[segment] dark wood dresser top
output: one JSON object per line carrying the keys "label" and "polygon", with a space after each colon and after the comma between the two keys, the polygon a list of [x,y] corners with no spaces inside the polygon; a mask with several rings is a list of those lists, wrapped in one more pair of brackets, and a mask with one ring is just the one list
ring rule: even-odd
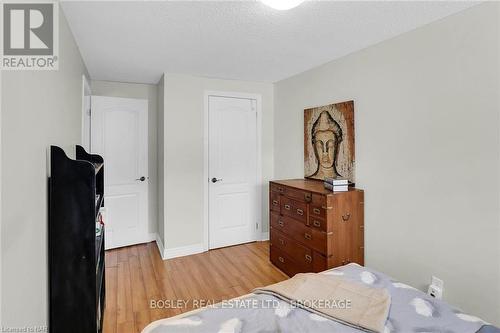
{"label": "dark wood dresser top", "polygon": [[[333,192],[325,188],[324,187],[323,181],[307,179],[290,179],[288,180],[283,180],[271,181],[271,183],[297,188],[306,191],[317,193],[323,195],[340,195],[345,192]],[[362,191],[362,190],[351,187],[350,186],[349,191]]]}

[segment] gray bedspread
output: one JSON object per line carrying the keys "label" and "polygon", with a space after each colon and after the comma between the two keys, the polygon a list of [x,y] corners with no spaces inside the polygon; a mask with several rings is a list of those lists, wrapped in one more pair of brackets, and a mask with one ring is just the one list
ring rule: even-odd
{"label": "gray bedspread", "polygon": [[[273,296],[264,294],[252,294],[243,298],[221,303],[215,306],[169,319],[160,320],[153,323],[144,329],[142,333],[165,333],[169,332],[212,333],[283,332],[309,332],[313,333],[334,332],[358,333],[363,331],[320,316],[305,309],[293,306]],[[391,295],[392,301],[384,333],[408,332],[421,333],[425,332],[460,333],[477,333],[485,324],[482,320],[474,316],[462,313],[444,302],[430,297],[418,290],[394,280],[383,274],[354,264],[349,265],[320,273],[333,276],[341,276],[352,281],[357,281],[376,288],[386,288]],[[492,331],[498,333],[498,329],[491,326],[484,326],[480,333]]]}

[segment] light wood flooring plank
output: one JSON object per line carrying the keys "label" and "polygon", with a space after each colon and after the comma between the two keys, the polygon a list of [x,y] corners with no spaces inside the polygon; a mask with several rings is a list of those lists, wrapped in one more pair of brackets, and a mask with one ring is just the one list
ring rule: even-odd
{"label": "light wood flooring plank", "polygon": [[[193,309],[194,300],[213,302],[240,296],[251,292],[254,288],[288,279],[287,277],[269,262],[269,242],[256,242],[212,250],[208,252],[174,259],[162,260],[155,242],[106,251],[106,304],[103,328],[103,333],[138,333],[152,321],[176,315]],[[160,309],[151,307],[152,301],[165,301],[174,302],[179,301],[187,301],[185,308],[169,307]]]}

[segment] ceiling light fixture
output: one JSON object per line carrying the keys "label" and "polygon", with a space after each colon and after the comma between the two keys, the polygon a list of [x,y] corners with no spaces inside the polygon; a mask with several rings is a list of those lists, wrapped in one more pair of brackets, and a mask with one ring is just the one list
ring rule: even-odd
{"label": "ceiling light fixture", "polygon": [[270,7],[277,10],[288,10],[294,8],[298,6],[303,2],[306,0],[260,0],[261,2]]}

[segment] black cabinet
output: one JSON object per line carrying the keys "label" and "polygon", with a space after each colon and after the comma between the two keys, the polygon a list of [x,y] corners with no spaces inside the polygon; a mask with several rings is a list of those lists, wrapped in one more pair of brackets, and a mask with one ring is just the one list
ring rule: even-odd
{"label": "black cabinet", "polygon": [[104,203],[104,162],[101,156],[88,154],[81,146],[76,146],[76,160],[70,159],[60,147],[50,146],[49,202],[48,248],[49,280],[49,333],[88,333],[101,332],[105,300],[105,271],[104,248],[105,235],[104,226],[97,223],[100,218],[100,210]]}

